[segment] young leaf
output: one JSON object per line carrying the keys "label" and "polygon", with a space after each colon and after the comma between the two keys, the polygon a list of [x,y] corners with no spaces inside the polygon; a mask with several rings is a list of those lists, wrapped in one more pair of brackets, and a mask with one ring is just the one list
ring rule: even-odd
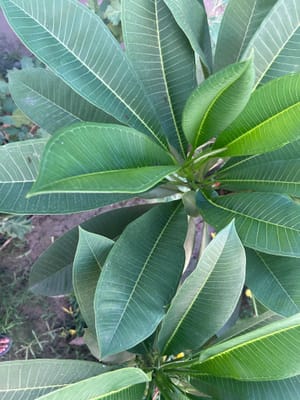
{"label": "young leaf", "polygon": [[10,400],[17,399],[26,399],[31,400],[36,399],[45,394],[55,391],[68,385],[108,371],[110,369],[98,363],[75,360],[40,360],[37,359],[33,360],[0,362],[0,398]]}
{"label": "young leaf", "polygon": [[161,128],[153,106],[145,94],[144,89],[126,55],[102,20],[93,12],[76,0],[54,0],[50,3],[46,0],[37,1],[33,0],[1,0],[0,5],[5,15],[15,32],[29,49],[34,54],[42,61],[60,78],[87,101],[111,115],[116,119],[149,135],[166,148],[166,141],[161,132]]}
{"label": "young leaf", "polygon": [[246,284],[252,291],[255,297],[268,308],[275,312],[285,316],[289,316],[300,312],[300,260],[296,258],[274,256],[247,249],[247,267]]}
{"label": "young leaf", "polygon": [[215,149],[226,147],[223,156],[234,156],[258,154],[275,150],[283,146],[300,138],[300,74],[294,74],[281,77],[268,83],[253,93],[247,105],[237,119],[218,137],[214,146]]}
{"label": "young leaf", "polygon": [[161,354],[175,354],[187,350],[197,350],[223,326],[233,312],[240,296],[244,284],[246,260],[244,249],[237,235],[233,222],[223,229],[206,248],[195,270],[184,282],[177,292],[165,317],[158,338],[158,345]]}
{"label": "young leaf", "polygon": [[79,239],[73,265],[73,283],[74,293],[79,306],[80,311],[85,322],[91,331],[95,331],[95,317],[93,304],[94,300],[94,295],[99,277],[106,258],[114,243],[112,240],[100,235],[88,232],[79,227]]}
{"label": "young leaf", "polygon": [[203,4],[197,0],[187,0],[183,2],[179,0],[163,0],[172,13],[176,21],[187,37],[193,49],[198,55],[200,58],[201,63],[207,73],[210,73],[212,69],[212,54],[207,17]]}
{"label": "young leaf", "polygon": [[184,34],[176,22],[163,0],[141,0],[137,1],[131,0],[122,0],[122,28],[127,55],[144,84],[149,97],[156,108],[157,114],[160,118],[162,126],[170,144],[184,157],[186,153],[186,143],[181,126],[181,117],[184,105],[188,97],[197,84],[195,70],[195,59],[193,50]]}
{"label": "young leaf", "polygon": [[42,68],[35,68],[33,69],[26,69],[19,71],[12,71],[8,73],[9,83],[9,89],[15,103],[31,120],[51,134],[61,128],[77,122],[87,121],[94,122],[104,122],[115,123],[116,120],[91,104],[84,99],[50,71]]}
{"label": "young leaf", "polygon": [[109,124],[80,123],[61,130],[48,141],[43,156],[38,177],[29,193],[29,196],[44,193],[55,192],[116,193],[120,192],[127,193],[139,193],[147,190],[159,183],[166,176],[176,171],[179,167],[175,165],[171,155],[143,134],[133,129],[122,126]]}
{"label": "young leaf", "polygon": [[177,288],[184,264],[184,250],[183,246],[187,227],[187,219],[180,201],[158,205],[129,225],[116,242],[106,261],[97,286],[95,298],[96,327],[99,345],[102,357],[128,349],[139,343],[152,334],[164,315],[166,307],[169,303]]}
{"label": "young leaf", "polygon": [[241,336],[211,347],[200,353],[199,361],[192,366],[191,370],[200,375],[210,375],[216,377],[252,381],[267,381],[294,377],[300,374],[300,366],[299,362],[300,352],[300,313],[296,315],[273,323]]}
{"label": "young leaf", "polygon": [[292,257],[300,257],[300,249],[299,245],[300,235],[300,205],[293,202],[291,198],[283,195],[253,192],[246,193],[232,194],[211,199],[199,192],[197,195],[197,204],[201,213],[207,222],[218,230],[223,229],[234,217],[237,231],[244,245],[253,249],[270,254]]}
{"label": "young leaf", "polygon": [[[230,64],[240,61],[241,57],[253,36],[260,26],[274,5],[279,0],[265,0],[261,1],[253,0],[231,0],[226,7],[221,23],[216,46],[214,62],[214,70],[217,71],[225,67]],[[256,64],[256,59],[254,59],[254,63]]]}
{"label": "young leaf", "polygon": [[[256,78],[255,86],[283,75],[300,71],[300,43],[299,39],[300,29],[300,2],[296,0],[278,0],[257,30],[252,39],[249,43],[242,57],[247,58],[250,54],[254,54],[254,59]],[[266,3],[264,1],[257,3]]]}
{"label": "young leaf", "polygon": [[[75,227],[56,240],[38,259],[33,265],[31,269],[29,282],[30,290],[36,294],[50,296],[64,295],[68,294],[73,290],[72,281],[72,268],[79,236],[78,231],[78,227]],[[105,236],[111,239],[116,239],[127,225],[152,207],[148,205],[142,205],[111,210],[95,217],[81,224],[82,228],[93,233]]]}
{"label": "young leaf", "polygon": [[250,97],[254,80],[254,71],[252,61],[247,61],[227,66],[226,68],[213,75],[203,82],[190,96],[184,108],[182,124],[185,135],[194,148],[204,143],[224,130],[241,112],[247,103]]}
{"label": "young leaf", "polygon": [[137,368],[125,368],[114,371],[111,371],[101,375],[87,379],[83,381],[69,385],[50,394],[38,398],[37,400],[59,400],[63,399],[70,400],[121,400],[125,399],[136,400],[142,400],[146,388],[146,384],[149,380],[146,374],[141,370]]}
{"label": "young leaf", "polygon": [[37,176],[41,155],[46,145],[47,139],[34,139],[32,140],[7,144],[4,146],[0,146],[0,212],[5,213],[30,214],[62,214],[94,209],[109,204],[132,197],[131,195],[125,194],[108,194],[82,193],[76,194],[72,193],[50,194],[38,196],[27,200],[26,196]]}

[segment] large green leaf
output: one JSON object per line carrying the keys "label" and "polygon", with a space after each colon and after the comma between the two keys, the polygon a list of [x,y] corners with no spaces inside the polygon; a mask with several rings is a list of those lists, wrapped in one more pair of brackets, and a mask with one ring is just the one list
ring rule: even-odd
{"label": "large green leaf", "polygon": [[197,204],[201,213],[207,222],[218,230],[223,229],[234,217],[238,234],[245,246],[270,254],[294,257],[300,257],[300,249],[299,245],[300,235],[300,205],[295,203],[287,196],[277,194],[261,193],[257,192],[249,193],[243,193],[233,194],[217,197],[212,199],[199,193],[197,195]]}
{"label": "large green leaf", "polygon": [[17,105],[29,118],[48,132],[53,133],[60,128],[70,125],[76,122],[86,121],[105,122],[117,122],[113,118],[88,102],[84,99],[50,71],[42,68],[35,68],[33,69],[25,69],[21,71],[13,71],[8,74],[9,80],[9,89],[14,101]]}
{"label": "large green leaf", "polygon": [[58,76],[89,102],[125,124],[136,128],[156,138],[161,144],[166,140],[160,136],[160,125],[152,105],[145,94],[143,86],[122,49],[102,20],[93,12],[76,0],[54,0],[50,3],[46,0],[34,1],[36,0],[1,0],[0,5],[10,24],[16,33],[28,48]]}
{"label": "large green leaf", "polygon": [[84,380],[84,381],[73,384],[47,395],[39,397],[38,400],[94,400],[98,399],[105,400],[143,400],[146,388],[146,384],[149,380],[146,374],[141,370],[137,368],[124,368],[114,371],[108,372],[104,374]]}
{"label": "large green leaf", "polygon": [[246,284],[252,291],[255,297],[262,303],[273,311],[285,316],[289,316],[300,312],[300,260],[295,258],[273,256],[268,254],[261,253],[247,248],[247,273]]}
{"label": "large green leaf", "polygon": [[195,270],[184,282],[176,294],[164,319],[158,338],[158,346],[162,354],[175,354],[187,350],[197,350],[223,326],[234,311],[244,285],[246,260],[244,249],[238,237],[233,222],[227,227],[222,230],[212,242],[206,248]]}
{"label": "large green leaf", "polygon": [[274,150],[300,138],[300,74],[294,74],[278,78],[270,82],[254,92],[247,105],[239,116],[217,139],[214,148],[227,148],[223,155],[233,156],[257,154]]}
{"label": "large green leaf", "polygon": [[[32,291],[37,294],[51,296],[63,295],[68,294],[73,290],[72,283],[72,267],[78,241],[78,227],[75,227],[56,240],[38,259],[33,265],[31,270],[29,284]],[[108,212],[99,215],[81,224],[82,228],[90,232],[105,236],[111,239],[115,239],[129,223],[141,215],[149,209],[150,205],[140,205],[112,210]]]}
{"label": "large green leaf", "polygon": [[273,323],[241,336],[211,347],[200,353],[199,360],[190,369],[198,374],[210,375],[216,377],[252,381],[266,381],[290,378],[300,374],[300,365],[299,361],[300,353],[300,313],[296,315]]}
{"label": "large green leaf", "polygon": [[106,258],[114,243],[114,241],[103,236],[92,233],[79,228],[79,239],[73,265],[73,283],[74,293],[79,306],[80,311],[85,322],[90,330],[95,332],[95,317],[93,304],[97,283],[104,263]]}
{"label": "large green leaf", "polygon": [[122,0],[122,29],[125,43],[126,53],[144,84],[148,95],[155,106],[162,125],[170,143],[174,147],[185,157],[187,149],[181,126],[181,118],[183,107],[189,95],[196,86],[195,64],[194,53],[188,41],[165,4],[163,0],[141,0],[137,1],[131,0]]}
{"label": "large green leaf", "polygon": [[300,376],[282,380],[272,381],[257,382],[218,378],[210,376],[203,376],[200,378],[191,378],[191,384],[200,391],[201,391],[213,396],[213,399],[220,400],[228,399],[233,400],[239,400],[243,399],[248,400],[297,400],[299,399],[300,383]]}
{"label": "large green leaf", "polygon": [[[256,85],[266,82],[279,76],[300,71],[300,42],[299,38],[300,32],[300,3],[296,0],[278,0],[274,6],[258,29],[249,43],[244,53],[243,57],[247,58],[250,54],[254,54],[256,74]],[[266,3],[264,1],[257,3]]]}
{"label": "large green leaf", "polygon": [[59,389],[68,385],[108,371],[109,369],[98,363],[74,360],[54,360],[47,359],[43,360],[34,360],[18,361],[0,362],[0,398],[3,400],[13,400],[17,399],[28,400],[33,400],[45,394]]}
{"label": "large green leaf", "polygon": [[75,194],[71,193],[50,194],[38,196],[27,200],[26,196],[37,176],[40,158],[48,139],[34,139],[34,140],[12,143],[0,147],[0,212],[5,213],[30,214],[63,214],[93,209],[122,200],[128,199],[133,196],[122,194],[101,194],[89,193],[91,194],[79,193]]}
{"label": "large green leaf", "polygon": [[[271,9],[278,0],[265,0],[261,1],[253,0],[230,0],[226,7],[224,15],[222,19],[218,36],[215,53],[214,64],[214,70],[216,71],[240,60],[243,53],[253,36],[260,26]],[[256,59],[254,61],[256,64]]]}
{"label": "large green leaf", "polygon": [[201,1],[197,0],[187,0],[183,2],[179,0],[163,0],[172,13],[176,21],[187,37],[192,47],[199,57],[202,65],[205,70],[205,72],[210,73],[212,69],[212,56],[211,43],[209,33],[208,23],[205,9]]}
{"label": "large green leaf", "polygon": [[30,196],[43,193],[55,192],[116,193],[120,192],[127,193],[140,193],[153,187],[169,174],[176,171],[179,167],[175,165],[172,156],[143,134],[131,128],[118,125],[108,124],[82,123],[61,130],[49,140],[44,151],[37,179],[29,193]]}
{"label": "large green leaf", "polygon": [[248,61],[234,64],[229,66],[210,77],[202,83],[199,86],[190,96],[185,106],[184,110],[182,123],[184,132],[189,142],[195,147],[204,143],[224,130],[241,112],[247,103],[250,97],[254,80],[254,73],[252,61]]}
{"label": "large green leaf", "polygon": [[96,328],[102,357],[131,348],[152,334],[164,315],[165,310],[176,290],[184,265],[184,250],[183,246],[187,228],[187,220],[181,202],[174,202],[157,206],[130,224],[116,242],[106,261],[97,286],[95,298]]}

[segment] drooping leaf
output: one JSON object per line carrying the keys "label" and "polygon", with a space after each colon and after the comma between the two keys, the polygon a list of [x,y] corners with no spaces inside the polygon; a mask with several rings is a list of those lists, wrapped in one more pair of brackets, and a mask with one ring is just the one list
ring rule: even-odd
{"label": "drooping leaf", "polygon": [[48,359],[40,360],[37,359],[33,360],[0,362],[0,398],[4,400],[13,400],[17,399],[28,400],[33,400],[43,395],[59,389],[71,384],[108,371],[109,369],[98,363],[75,360],[52,360]]}
{"label": "drooping leaf", "polygon": [[37,1],[33,0],[1,0],[0,4],[5,15],[13,29],[27,47],[59,77],[70,86],[86,100],[123,123],[133,127],[153,137],[160,143],[166,146],[165,140],[161,134],[161,129],[153,107],[146,95],[143,86],[122,49],[102,20],[93,12],[76,0],[54,0],[50,3],[46,0]]}
{"label": "drooping leaf", "polygon": [[59,400],[63,399],[68,400],[93,400],[97,399],[110,400],[123,400],[127,399],[134,400],[142,400],[146,389],[146,384],[149,380],[146,374],[141,370],[137,368],[124,368],[115,371],[111,371],[101,375],[87,379],[81,382],[75,383],[52,393],[38,398],[37,400]]}
{"label": "drooping leaf", "polygon": [[152,1],[144,0],[137,1],[131,0],[122,0],[122,28],[127,55],[145,85],[149,97],[155,106],[162,125],[171,145],[184,157],[186,153],[186,144],[181,125],[181,118],[183,107],[189,95],[196,86],[195,64],[194,53],[188,41],[173,17],[163,0],[156,0]]}
{"label": "drooping leaf", "polygon": [[246,281],[247,285],[252,291],[255,297],[265,306],[273,311],[285,316],[290,316],[300,312],[300,261],[298,258],[280,257],[262,253],[249,249],[247,249],[247,276]]}
{"label": "drooping leaf", "polygon": [[299,38],[300,32],[300,3],[296,0],[278,0],[257,30],[244,52],[243,57],[247,58],[249,54],[253,54],[255,62],[256,82],[256,86],[283,75],[300,71],[300,58],[299,54],[300,48],[300,42]]}
{"label": "drooping leaf", "polygon": [[[253,36],[260,26],[274,5],[279,0],[265,0],[261,1],[253,0],[230,0],[226,8],[222,18],[216,46],[214,62],[214,70],[217,71],[225,67],[230,64],[240,61],[241,57]],[[254,59],[254,63],[256,63],[256,59]]]}
{"label": "drooping leaf", "polygon": [[176,290],[184,265],[184,250],[183,246],[187,227],[187,219],[180,201],[158,205],[130,224],[116,242],[106,261],[97,286],[95,298],[96,329],[102,357],[131,348],[151,335],[163,317],[165,310]]}
{"label": "drooping leaf", "polygon": [[79,227],[79,239],[73,265],[73,283],[74,293],[82,316],[89,329],[95,332],[95,317],[93,304],[97,283],[104,263],[106,258],[114,243],[112,240],[100,235],[89,232]]}
{"label": "drooping leaf", "polygon": [[224,130],[241,112],[247,103],[250,97],[254,80],[254,73],[252,61],[248,61],[230,65],[207,79],[192,93],[187,102],[184,109],[182,123],[184,132],[188,140],[194,147],[194,148],[204,143]]}
{"label": "drooping leaf", "polygon": [[300,375],[292,378],[280,380],[259,382],[235,380],[218,378],[210,376],[203,376],[200,378],[191,378],[191,384],[197,389],[213,396],[213,398],[217,400],[222,399],[239,400],[243,399],[252,400],[264,400],[268,399],[277,400],[298,400],[300,387]]}
{"label": "drooping leaf", "polygon": [[214,148],[227,148],[222,155],[229,156],[234,156],[259,154],[275,150],[283,146],[300,138],[300,119],[299,115],[300,107],[300,74],[284,76],[270,82],[254,92],[251,97],[247,105],[239,116],[217,139]]}
{"label": "drooping leaf", "polygon": [[26,196],[37,176],[41,155],[46,145],[47,139],[34,139],[21,142],[10,143],[0,147],[0,212],[5,213],[30,214],[62,214],[94,209],[109,204],[110,204],[133,197],[127,194],[114,194],[76,193],[78,194],[70,193],[50,194],[38,196],[27,200]]}
{"label": "drooping leaf", "polygon": [[222,327],[234,311],[244,285],[246,260],[244,249],[238,237],[233,223],[221,231],[213,241],[206,248],[196,268],[184,282],[176,294],[162,323],[158,338],[158,344],[161,354],[175,354],[187,350],[197,350]]}
{"label": "drooping leaf", "polygon": [[212,199],[200,193],[197,194],[197,202],[200,212],[207,222],[218,230],[223,229],[234,217],[237,231],[244,245],[253,249],[270,254],[292,257],[300,257],[300,249],[299,245],[300,235],[300,205],[295,203],[292,199],[285,195],[254,192],[246,192],[217,197]]}
{"label": "drooping leaf", "polygon": [[300,313],[296,315],[273,323],[246,334],[222,343],[212,346],[200,353],[199,361],[193,365],[191,369],[200,375],[210,375],[216,377],[252,381],[266,381],[291,378],[300,374],[300,366],[299,362],[300,350]]}
{"label": "drooping leaf", "polygon": [[172,13],[176,21],[187,37],[193,49],[198,55],[200,58],[201,63],[207,73],[210,73],[212,69],[212,54],[207,17],[203,4],[197,0],[187,0],[183,2],[179,0],[163,0]]}
{"label": "drooping leaf", "polygon": [[29,118],[48,132],[52,134],[57,130],[73,123],[85,121],[96,122],[116,122],[116,120],[98,108],[89,103],[50,71],[42,68],[36,68],[32,69],[26,69],[19,71],[13,71],[8,73],[9,83],[9,89],[14,101],[17,105]]}
{"label": "drooping leaf", "polygon": [[175,165],[172,156],[143,134],[131,128],[110,124],[80,123],[61,130],[47,142],[42,159],[38,177],[29,194],[31,196],[43,193],[56,192],[115,193],[140,193],[149,189],[157,184],[166,176],[176,171],[179,167]]}
{"label": "drooping leaf", "polygon": [[[31,269],[29,284],[30,289],[36,294],[50,296],[64,295],[68,294],[73,290],[72,283],[72,267],[78,241],[78,227],[75,227],[56,240],[38,259],[33,265]],[[103,235],[111,239],[115,239],[129,223],[141,215],[149,209],[152,205],[141,205],[117,209],[101,214],[81,224],[82,228],[88,231],[96,234]]]}

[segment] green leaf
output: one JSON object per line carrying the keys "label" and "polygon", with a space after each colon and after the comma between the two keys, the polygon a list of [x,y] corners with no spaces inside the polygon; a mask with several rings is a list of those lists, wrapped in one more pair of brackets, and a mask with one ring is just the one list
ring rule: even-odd
{"label": "green leaf", "polygon": [[257,154],[271,151],[281,147],[300,138],[300,74],[294,74],[285,76],[272,81],[262,87],[254,92],[244,110],[239,116],[217,139],[214,148],[227,148],[222,155],[227,156],[235,156]]}
{"label": "green leaf", "polygon": [[11,26],[26,46],[60,78],[70,86],[86,100],[123,123],[133,127],[151,136],[165,146],[165,139],[160,135],[161,129],[153,107],[146,95],[143,86],[122,49],[102,20],[93,12],[76,0],[54,0],[50,3],[46,0],[37,1],[33,0],[1,0],[0,5]]}
{"label": "green leaf", "polygon": [[196,86],[195,62],[194,53],[187,39],[176,22],[163,0],[156,0],[152,1],[144,0],[137,2],[133,0],[122,0],[122,28],[127,55],[144,84],[149,97],[156,108],[157,115],[160,116],[162,126],[171,145],[185,157],[187,147],[181,126],[181,117],[184,105],[189,95]]}
{"label": "green leaf", "polygon": [[117,122],[113,118],[88,102],[84,99],[50,71],[42,68],[35,68],[33,69],[26,69],[19,71],[12,71],[8,73],[9,81],[9,89],[15,103],[31,120],[51,134],[60,128],[70,125],[73,123],[85,121],[96,122]]}
{"label": "green leaf", "polygon": [[137,368],[124,368],[114,371],[108,372],[104,374],[84,380],[84,381],[73,384],[47,395],[38,398],[38,400],[59,400],[63,399],[68,400],[94,400],[98,399],[109,400],[122,400],[126,399],[135,400],[142,400],[146,389],[146,384],[149,380],[146,374],[141,370]]}
{"label": "green leaf", "polygon": [[103,236],[88,232],[79,227],[79,239],[73,265],[73,283],[74,293],[79,306],[80,311],[85,322],[90,330],[95,331],[95,317],[93,305],[97,283],[104,263],[106,258],[114,243],[113,241]]}
{"label": "green leaf", "polygon": [[192,93],[187,102],[184,109],[182,123],[184,132],[188,140],[194,147],[194,148],[204,143],[224,130],[241,112],[247,103],[250,97],[254,80],[254,73],[252,61],[248,61],[230,65],[207,79]]}
{"label": "green leaf", "polygon": [[300,313],[296,315],[273,323],[241,336],[211,347],[200,353],[199,361],[192,366],[191,370],[200,375],[211,375],[216,377],[243,380],[252,381],[266,381],[290,378],[300,374],[300,366],[299,362],[300,352]]}
{"label": "green leaf", "polygon": [[89,378],[89,377],[101,374],[110,370],[99,363],[75,360],[51,360],[47,359],[43,360],[9,361],[0,363],[0,399],[11,400],[17,399],[28,400],[33,400],[43,395],[64,387],[72,383]]}
{"label": "green leaf", "polygon": [[[261,1],[253,0],[230,0],[225,10],[221,23],[216,46],[214,62],[214,70],[216,71],[240,60],[245,50],[253,36],[260,26],[274,5],[279,0],[265,0]],[[254,63],[257,62],[255,58]]]}
{"label": "green leaf", "polygon": [[253,192],[246,193],[232,194],[211,199],[198,193],[197,196],[197,204],[202,215],[209,224],[219,230],[226,226],[234,217],[237,231],[244,245],[253,249],[270,254],[292,257],[300,257],[300,249],[299,245],[300,235],[300,206],[294,202],[289,197],[284,195]]}
{"label": "green leaf", "polygon": [[244,286],[246,261],[244,249],[238,237],[233,222],[227,227],[221,231],[213,241],[206,248],[196,268],[184,282],[176,294],[164,319],[158,338],[158,344],[161,354],[175,354],[187,350],[197,350],[223,326],[234,311]]}
{"label": "green leaf", "polygon": [[[64,295],[68,294],[73,290],[72,283],[72,266],[76,251],[79,236],[78,231],[78,227],[75,227],[56,240],[38,259],[33,265],[31,269],[29,284],[30,288],[35,294],[51,296]],[[112,210],[101,214],[81,224],[82,228],[93,233],[106,236],[111,239],[115,239],[123,230],[128,224],[148,210],[151,205],[140,205]]]}
{"label": "green leaf", "polygon": [[201,63],[208,73],[212,71],[212,54],[207,17],[204,6],[197,0],[187,0],[183,2],[179,0],[163,0],[172,13],[177,23],[187,37],[193,49],[198,55],[200,57]]}
{"label": "green leaf", "polygon": [[256,85],[263,83],[283,75],[300,71],[300,43],[299,39],[300,29],[300,5],[299,1],[293,0],[278,0],[250,41],[242,57],[248,58],[250,54],[254,55],[256,75]]}
{"label": "green leaf", "polygon": [[187,228],[187,220],[181,202],[173,202],[157,206],[130,224],[116,242],[107,259],[100,277],[95,296],[96,326],[99,345],[102,357],[131,348],[151,335],[163,317],[165,310],[176,290],[184,265],[184,250],[183,246]]}
{"label": "green leaf", "polygon": [[114,203],[132,197],[131,195],[121,194],[98,194],[92,193],[88,194],[82,193],[77,194],[69,193],[42,195],[27,200],[26,196],[37,176],[41,155],[46,145],[47,139],[34,139],[26,141],[11,143],[0,147],[0,212],[4,213],[29,214],[62,214],[94,209],[105,205]]}
{"label": "green leaf", "polygon": [[180,167],[175,165],[171,155],[166,152],[158,145],[141,133],[131,128],[118,125],[107,124],[81,123],[61,130],[49,140],[44,151],[38,177],[28,196],[44,193],[55,192],[116,193],[120,192],[127,193],[140,193],[153,187],[168,175],[176,171]]}
{"label": "green leaf", "polygon": [[285,316],[289,316],[300,312],[300,260],[295,258],[274,256],[247,249],[247,274],[246,283],[253,293],[256,298],[265,306],[273,311]]}
{"label": "green leaf", "polygon": [[265,400],[269,399],[276,400],[299,400],[300,382],[300,376],[282,380],[258,382],[234,380],[230,379],[223,379],[210,376],[203,376],[200,378],[191,378],[191,384],[197,389],[213,396],[214,399],[222,399],[239,400],[243,399],[252,400]]}

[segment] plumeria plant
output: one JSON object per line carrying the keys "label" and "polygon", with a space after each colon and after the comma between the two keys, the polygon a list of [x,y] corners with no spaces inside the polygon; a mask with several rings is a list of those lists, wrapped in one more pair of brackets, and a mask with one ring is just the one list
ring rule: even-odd
{"label": "plumeria plant", "polygon": [[[299,294],[300,220],[300,40],[300,3],[294,0],[229,0],[220,28],[216,49],[212,52],[207,16],[202,0],[121,0],[121,20],[125,51],[95,12],[74,0],[0,0],[0,4],[10,24],[25,44],[48,68],[10,72],[9,77],[10,90],[18,107],[36,123],[45,129],[51,137],[5,145],[0,150],[0,211],[4,213],[29,214],[73,213],[123,201],[125,206],[97,216],[57,240],[33,266],[30,283],[33,292],[60,296],[73,290],[87,326],[84,339],[97,361],[38,360],[1,363],[0,390],[8,400],[19,394],[24,399],[225,399],[297,399],[300,387],[300,298]],[[237,307],[245,283],[266,311],[229,328],[226,324]],[[201,225],[201,247],[192,273],[189,268]],[[217,237],[210,242],[210,227],[217,231]]]}

